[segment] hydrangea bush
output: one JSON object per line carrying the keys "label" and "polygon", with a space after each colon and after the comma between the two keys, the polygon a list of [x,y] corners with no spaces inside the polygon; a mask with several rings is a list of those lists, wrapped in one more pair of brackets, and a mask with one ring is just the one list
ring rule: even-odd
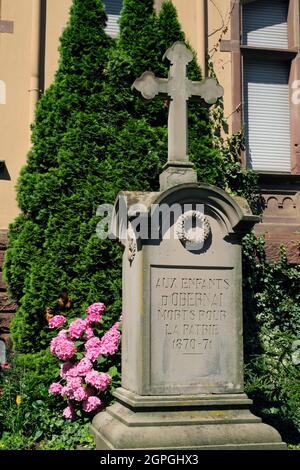
{"label": "hydrangea bush", "polygon": [[73,320],[69,323],[63,315],[55,315],[47,321],[50,329],[65,327],[68,323],[67,328],[60,330],[57,336],[52,339],[50,346],[50,352],[62,361],[60,372],[60,381],[52,383],[49,389],[49,394],[57,395],[64,398],[68,405],[63,412],[64,418],[72,420],[76,418],[76,410],[80,409],[87,413],[91,413],[99,410],[103,403],[99,395],[107,390],[111,382],[111,376],[107,373],[98,370],[102,361],[102,355],[114,355],[118,349],[121,335],[120,331],[121,321],[117,322],[100,338],[98,330],[106,306],[102,303],[95,303],[87,308],[85,318],[80,318]]}

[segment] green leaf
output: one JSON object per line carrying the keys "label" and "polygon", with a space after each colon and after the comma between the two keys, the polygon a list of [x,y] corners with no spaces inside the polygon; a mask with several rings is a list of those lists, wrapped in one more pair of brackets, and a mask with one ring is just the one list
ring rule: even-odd
{"label": "green leaf", "polygon": [[97,360],[96,362],[100,365],[107,362],[107,358],[104,356],[100,356]]}
{"label": "green leaf", "polygon": [[81,360],[84,356],[85,354],[82,352],[79,352],[75,353],[75,356],[77,360]]}
{"label": "green leaf", "polygon": [[119,374],[118,370],[116,366],[112,366],[108,371],[108,375],[109,374],[111,378],[113,378],[117,375]]}

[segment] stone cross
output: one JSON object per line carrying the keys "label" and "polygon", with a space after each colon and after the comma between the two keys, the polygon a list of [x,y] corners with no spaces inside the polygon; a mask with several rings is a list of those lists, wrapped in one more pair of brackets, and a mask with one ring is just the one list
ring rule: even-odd
{"label": "stone cross", "polygon": [[189,101],[199,101],[202,99],[210,105],[216,103],[217,99],[223,96],[224,90],[213,78],[207,78],[200,82],[191,81],[187,77],[187,66],[193,59],[193,55],[183,42],[175,42],[166,52],[163,59],[167,58],[171,64],[168,79],[158,78],[151,72],[147,71],[139,78],[134,82],[133,87],[140,92],[144,98],[149,100],[158,95],[165,99],[170,98],[169,118],[168,129],[168,163],[174,163],[179,164],[188,162],[188,137],[187,106]]}

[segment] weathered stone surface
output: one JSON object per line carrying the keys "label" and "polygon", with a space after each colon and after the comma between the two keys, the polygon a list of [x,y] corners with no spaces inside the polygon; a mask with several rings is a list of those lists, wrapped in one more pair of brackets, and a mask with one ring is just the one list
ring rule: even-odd
{"label": "weathered stone surface", "polygon": [[0,272],[0,291],[6,290],[7,286],[3,279],[3,274],[4,273]]}
{"label": "weathered stone surface", "polygon": [[11,322],[13,315],[12,313],[5,313],[1,312],[0,315],[0,330],[9,330]]}
{"label": "weathered stone surface", "polygon": [[278,261],[280,258],[281,247],[283,246],[286,251],[288,262],[291,264],[300,264],[300,240],[283,240],[285,239],[278,240],[266,239],[265,249],[267,260],[270,262]]}
{"label": "weathered stone surface", "polygon": [[190,166],[186,166],[180,165],[181,166],[173,165],[174,166],[169,166],[161,173],[160,178],[160,188],[162,192],[172,187],[176,186],[180,184],[195,183],[197,182],[197,174],[195,170]]}
{"label": "weathered stone surface", "polygon": [[2,250],[6,249],[8,242],[7,235],[7,231],[1,231],[0,229],[0,250]]}
{"label": "weathered stone surface", "polygon": [[232,315],[234,291],[234,275],[233,268],[229,267],[211,269],[205,268],[198,268],[164,267],[151,267],[151,365],[152,371],[151,382],[154,387],[162,386],[172,392],[172,388],[180,386],[184,390],[188,384],[196,383],[198,388],[201,380],[202,391],[224,392],[230,390],[238,391],[243,387],[232,365],[238,361],[234,356],[232,337],[238,337],[239,333],[235,316]]}
{"label": "weathered stone surface", "polygon": [[13,300],[9,299],[7,292],[0,292],[0,312],[7,312],[7,313],[11,312],[15,312],[17,308],[17,304]]}
{"label": "weathered stone surface", "polygon": [[251,405],[252,401],[244,393],[232,394],[219,394],[177,395],[138,395],[121,387],[114,391],[114,395],[118,400],[120,402],[137,411],[142,411],[147,408],[155,410],[158,409],[172,409],[176,408],[189,409],[205,409],[209,406],[212,407],[227,407],[231,405],[240,406],[241,408]]}
{"label": "weathered stone surface", "polygon": [[7,348],[9,348],[13,345],[11,343],[10,332],[10,326],[13,314],[11,313],[4,313],[0,311],[0,339],[4,341],[5,343]]}
{"label": "weathered stone surface", "polygon": [[265,189],[262,192],[264,209],[262,223],[255,226],[255,233],[260,236],[263,235],[266,241],[266,255],[269,262],[278,261],[280,256],[280,247],[285,246],[287,255],[288,262],[292,264],[300,264],[300,194],[297,190],[297,185],[290,184],[286,187],[283,182],[277,181],[277,186],[282,189],[275,192]]}
{"label": "weathered stone surface", "polygon": [[5,253],[4,251],[0,251],[0,269],[2,268],[4,260]]}
{"label": "weathered stone surface", "polygon": [[[183,450],[283,450],[287,447],[281,440],[277,431],[268,425],[262,423],[260,418],[256,417],[246,408],[235,406],[231,407],[224,405],[227,399],[223,397],[224,401],[216,405],[209,404],[209,399],[205,399],[203,404],[191,409],[190,404],[185,408],[179,405],[171,407],[164,404],[163,408],[158,408],[158,403],[148,411],[132,409],[120,402],[113,405],[104,412],[100,413],[94,418],[91,429],[96,441],[97,449],[106,450],[122,449],[141,450]],[[182,397],[176,397],[179,403],[182,403]],[[165,397],[157,397],[157,403],[161,398],[162,402]],[[239,399],[235,397],[237,404]]]}

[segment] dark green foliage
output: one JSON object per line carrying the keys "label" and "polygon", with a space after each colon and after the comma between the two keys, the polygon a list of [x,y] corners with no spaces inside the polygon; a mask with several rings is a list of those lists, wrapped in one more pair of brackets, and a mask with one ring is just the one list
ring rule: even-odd
{"label": "dark green foliage", "polygon": [[[59,373],[59,362],[51,355],[49,349],[35,354],[20,354],[10,360],[11,368],[0,373],[0,387],[1,391],[0,408],[0,450],[33,450],[38,448],[44,450],[76,449],[77,445],[86,446],[93,449],[93,442],[88,430],[88,417],[77,423],[66,422],[62,415],[62,404],[56,398],[49,396],[48,391],[49,384]],[[21,401],[19,405],[15,402],[18,395]]]}
{"label": "dark green foliage", "polygon": [[246,237],[244,241],[244,296],[245,332],[246,390],[254,400],[255,407],[254,411],[279,430],[287,442],[299,444],[300,440],[300,410],[299,406],[300,396],[299,384],[300,376],[299,365],[294,364],[292,358],[292,345],[299,338],[300,324],[300,294],[299,290],[300,274],[300,266],[289,266],[283,249],[280,261],[276,263],[267,263],[265,257],[264,242],[263,238],[256,239],[253,235]]}
{"label": "dark green foliage", "polygon": [[[69,22],[62,36],[60,51],[61,55],[59,67],[54,82],[39,101],[32,136],[33,144],[26,167],[22,170],[17,189],[18,199],[22,214],[10,228],[10,245],[6,258],[5,274],[10,286],[11,294],[18,300],[20,307],[13,322],[12,333],[17,349],[24,351],[38,350],[46,345],[43,331],[46,325],[44,315],[46,307],[54,305],[62,287],[72,289],[73,278],[80,279],[83,252],[96,224],[96,207],[101,203],[102,177],[101,161],[104,155],[100,111],[102,106],[101,95],[104,85],[108,54],[112,41],[104,32],[106,16],[101,0],[73,0]],[[82,286],[75,308],[90,300],[90,290],[97,300],[95,289]]]}
{"label": "dark green foliage", "polygon": [[[50,406],[50,401],[48,395],[48,387],[49,381],[56,377],[58,372],[58,362],[47,350],[34,354],[19,355],[15,358],[10,358],[10,369],[3,371],[0,375],[0,386],[2,393],[0,404],[0,435],[4,432],[18,432],[22,429],[26,431],[33,427],[33,416],[29,411],[33,403],[39,400],[44,401],[46,406]],[[16,403],[16,398],[18,394],[21,398],[22,402],[22,406],[18,407]],[[55,405],[54,399],[51,406]]]}
{"label": "dark green foliage", "polygon": [[10,227],[9,237],[10,241],[10,249],[6,252],[5,267],[5,273],[10,285],[10,292],[12,296],[17,299],[21,299],[24,289],[25,279],[30,261],[34,259],[41,250],[43,237],[43,229],[25,216],[21,214]]}

